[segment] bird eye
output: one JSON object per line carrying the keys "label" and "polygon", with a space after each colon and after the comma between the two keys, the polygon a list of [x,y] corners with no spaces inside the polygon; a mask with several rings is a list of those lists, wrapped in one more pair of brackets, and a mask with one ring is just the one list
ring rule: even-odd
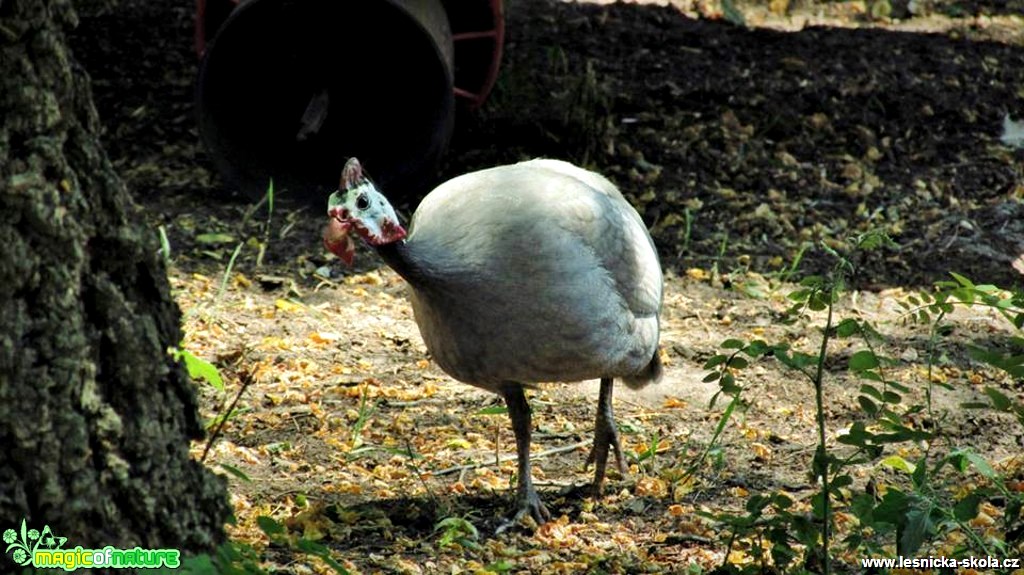
{"label": "bird eye", "polygon": [[364,193],[357,196],[356,201],[356,208],[360,210],[366,210],[369,206],[369,200],[366,194]]}

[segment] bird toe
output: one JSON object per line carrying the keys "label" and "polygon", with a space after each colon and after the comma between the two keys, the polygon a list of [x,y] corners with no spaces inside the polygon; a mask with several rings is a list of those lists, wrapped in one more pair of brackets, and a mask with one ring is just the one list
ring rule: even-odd
{"label": "bird toe", "polygon": [[495,533],[500,534],[516,526],[524,526],[532,530],[541,525],[551,520],[551,514],[535,492],[522,497],[518,501],[515,513],[502,521]]}

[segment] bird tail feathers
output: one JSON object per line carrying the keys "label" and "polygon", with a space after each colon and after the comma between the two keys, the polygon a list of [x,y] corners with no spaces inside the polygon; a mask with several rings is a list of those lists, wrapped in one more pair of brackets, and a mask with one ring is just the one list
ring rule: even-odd
{"label": "bird tail feathers", "polygon": [[660,349],[655,349],[653,356],[649,363],[645,366],[643,370],[632,376],[622,377],[623,382],[632,389],[638,389],[652,383],[657,383],[663,375],[663,366],[660,357]]}

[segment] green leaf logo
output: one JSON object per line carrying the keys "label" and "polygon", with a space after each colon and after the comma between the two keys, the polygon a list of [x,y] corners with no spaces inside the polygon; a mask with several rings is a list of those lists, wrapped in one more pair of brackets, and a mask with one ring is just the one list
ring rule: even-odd
{"label": "green leaf logo", "polygon": [[27,528],[27,521],[23,519],[20,529],[20,533],[14,529],[8,529],[3,532],[2,538],[4,543],[8,544],[5,552],[12,553],[12,559],[21,566],[30,564],[35,550],[39,548],[50,549],[60,549],[66,542],[68,538],[54,536],[49,526],[44,526],[42,532]]}
{"label": "green leaf logo", "polygon": [[38,540],[40,535],[36,529],[28,530],[26,520],[23,519],[20,530],[20,534],[13,529],[7,529],[3,534],[3,541],[8,544],[5,552],[11,552],[13,549],[12,559],[18,564],[23,566],[28,564],[31,560],[30,547],[31,542]]}

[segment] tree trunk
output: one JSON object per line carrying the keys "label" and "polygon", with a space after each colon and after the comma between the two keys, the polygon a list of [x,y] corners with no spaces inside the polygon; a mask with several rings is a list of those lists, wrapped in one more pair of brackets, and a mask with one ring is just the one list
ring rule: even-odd
{"label": "tree trunk", "polygon": [[174,547],[195,551],[208,549],[223,539],[222,526],[229,512],[224,483],[189,456],[189,440],[202,437],[193,385],[166,351],[180,341],[179,310],[173,301],[154,233],[139,222],[138,213],[98,142],[99,126],[87,77],[66,48],[65,30],[77,22],[70,0],[0,0],[0,365],[0,531],[19,527],[25,518],[31,528],[50,527],[54,535],[66,537],[69,547]]}

